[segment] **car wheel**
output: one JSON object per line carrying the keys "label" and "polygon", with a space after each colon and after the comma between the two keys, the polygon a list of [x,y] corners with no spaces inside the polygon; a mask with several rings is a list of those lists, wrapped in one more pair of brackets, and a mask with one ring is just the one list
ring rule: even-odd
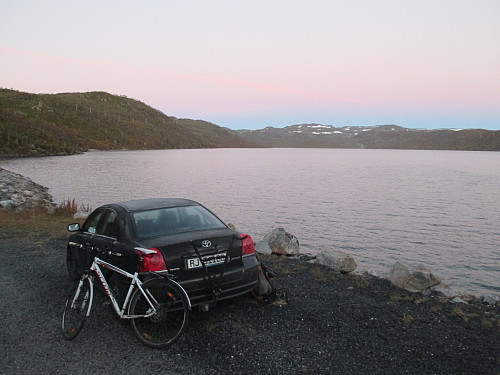
{"label": "car wheel", "polygon": [[79,271],[78,263],[77,260],[76,255],[73,249],[67,249],[67,266],[68,272],[70,279],[74,280],[75,281],[81,278],[81,274]]}

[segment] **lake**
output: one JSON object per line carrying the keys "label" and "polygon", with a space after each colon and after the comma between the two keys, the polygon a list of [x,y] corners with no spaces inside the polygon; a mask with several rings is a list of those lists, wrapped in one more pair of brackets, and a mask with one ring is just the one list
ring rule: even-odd
{"label": "lake", "polygon": [[183,197],[201,202],[225,221],[232,223],[241,231],[248,232],[257,241],[273,228],[281,226],[300,240],[301,252],[314,254],[322,249],[341,250],[351,255],[357,262],[359,271],[374,271],[383,277],[397,260],[408,265],[420,263],[428,267],[448,284],[464,292],[479,295],[500,295],[500,152],[490,152],[324,149],[203,149],[197,150],[120,151],[92,152],[70,156],[1,160],[0,166],[30,178],[35,182],[48,187],[56,202],[75,198],[78,203],[90,204],[92,208],[108,202],[148,197]]}

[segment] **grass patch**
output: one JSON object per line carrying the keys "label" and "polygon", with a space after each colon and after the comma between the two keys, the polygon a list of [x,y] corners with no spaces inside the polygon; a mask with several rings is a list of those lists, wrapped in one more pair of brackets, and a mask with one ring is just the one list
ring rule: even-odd
{"label": "grass patch", "polygon": [[423,297],[419,298],[415,298],[414,301],[415,304],[420,304],[428,302],[431,299],[428,297]]}
{"label": "grass patch", "polygon": [[415,318],[410,314],[404,314],[403,319],[402,317],[403,322],[408,323],[408,324],[414,322],[415,320]]}
{"label": "grass patch", "polygon": [[399,294],[391,294],[389,298],[391,299],[389,300],[393,302],[406,301],[414,301],[414,298],[411,296],[407,294],[401,294],[397,293]]}
{"label": "grass patch", "polygon": [[84,212],[90,214],[91,210],[90,206],[88,204],[86,205],[80,204],[79,206],[76,202],[74,198],[71,200],[69,199],[65,200],[55,208],[54,214],[61,216],[69,216],[71,217],[78,212]]}
{"label": "grass patch", "polygon": [[0,238],[11,238],[16,237],[21,240],[25,237],[27,232],[31,235],[43,235],[51,237],[66,235],[67,233],[68,216],[50,215],[42,211],[28,211],[0,210]]}
{"label": "grass patch", "polygon": [[297,273],[301,273],[309,269],[308,265],[300,263],[299,264],[295,264],[289,261],[286,256],[281,256],[272,255],[268,256],[260,256],[261,261],[265,264],[268,269],[278,277]]}
{"label": "grass patch", "polygon": [[320,266],[321,265],[315,265],[311,270],[312,275],[315,280],[321,283],[325,283],[329,281],[334,281],[336,278],[336,272],[328,268]]}
{"label": "grass patch", "polygon": [[300,273],[305,271],[309,268],[308,265],[304,264],[295,264],[291,270],[292,273]]}
{"label": "grass patch", "polygon": [[371,286],[371,284],[369,280],[365,277],[358,275],[354,273],[349,273],[345,276],[350,282],[352,286],[358,289],[365,289]]}
{"label": "grass patch", "polygon": [[[286,262],[285,261],[285,257],[277,256],[279,257],[272,258],[272,267],[271,270],[272,271],[279,275],[287,275],[291,273],[291,269],[290,265]],[[261,259],[263,263],[267,265],[269,261],[267,261],[265,256],[264,255]],[[271,263],[271,262],[269,262],[270,265]]]}
{"label": "grass patch", "polygon": [[452,315],[455,316],[463,318],[465,317],[465,313],[463,311],[459,306],[455,306],[452,311]]}
{"label": "grass patch", "polygon": [[442,311],[443,309],[443,304],[435,304],[437,305],[433,305],[430,309],[430,311],[434,313],[438,313]]}
{"label": "grass patch", "polygon": [[478,318],[480,315],[477,313],[465,313],[459,306],[455,306],[452,311],[452,315],[458,317],[460,317],[464,322],[469,323],[470,323],[471,319],[476,318]]}
{"label": "grass patch", "polygon": [[46,239],[68,236],[67,225],[72,222],[83,222],[83,220],[76,220],[71,216],[78,211],[90,212],[90,207],[82,205],[78,206],[74,200],[67,200],[56,208],[54,214],[49,214],[45,209],[29,210],[22,210],[22,211],[7,209],[0,209],[0,237],[5,239],[14,238],[21,243],[24,241],[34,242],[33,236],[40,236]]}
{"label": "grass patch", "polygon": [[489,329],[493,329],[495,326],[494,321],[485,318],[484,320],[483,318],[482,325],[485,327]]}

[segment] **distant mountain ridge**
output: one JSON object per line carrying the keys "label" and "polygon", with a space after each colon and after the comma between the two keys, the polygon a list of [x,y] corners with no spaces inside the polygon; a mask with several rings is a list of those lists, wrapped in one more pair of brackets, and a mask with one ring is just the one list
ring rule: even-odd
{"label": "distant mountain ridge", "polygon": [[257,130],[231,130],[202,120],[180,119],[165,114],[137,100],[104,92],[65,93],[57,94],[33,94],[0,88],[0,157],[13,157],[74,154],[92,149],[111,150],[218,148],[276,147],[303,148],[362,148],[500,151],[500,132],[480,129],[457,130],[445,129],[437,130],[409,129],[394,125],[387,125],[356,127],[351,126],[341,127],[318,124],[302,124],[278,128],[268,127]]}
{"label": "distant mountain ridge", "polygon": [[236,132],[250,142],[267,147],[316,148],[360,148],[383,149],[416,149],[500,151],[500,131],[495,131],[480,129],[440,129],[436,130],[416,129],[410,129],[395,125],[355,126],[335,127],[331,125],[311,124],[301,124],[278,128],[268,127],[258,130],[240,130]]}

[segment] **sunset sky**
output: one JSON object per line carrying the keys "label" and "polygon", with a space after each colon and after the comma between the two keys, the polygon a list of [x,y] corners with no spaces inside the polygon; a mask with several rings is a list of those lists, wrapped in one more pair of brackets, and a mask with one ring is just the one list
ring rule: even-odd
{"label": "sunset sky", "polygon": [[314,123],[341,126],[393,124],[411,128],[469,128],[500,129],[500,0],[373,0],[241,1],[235,0],[193,1],[189,0],[127,1],[55,1],[1,0],[0,5],[0,87],[35,93],[102,91],[137,99],[171,116],[206,120],[233,129],[275,127],[304,123]]}

